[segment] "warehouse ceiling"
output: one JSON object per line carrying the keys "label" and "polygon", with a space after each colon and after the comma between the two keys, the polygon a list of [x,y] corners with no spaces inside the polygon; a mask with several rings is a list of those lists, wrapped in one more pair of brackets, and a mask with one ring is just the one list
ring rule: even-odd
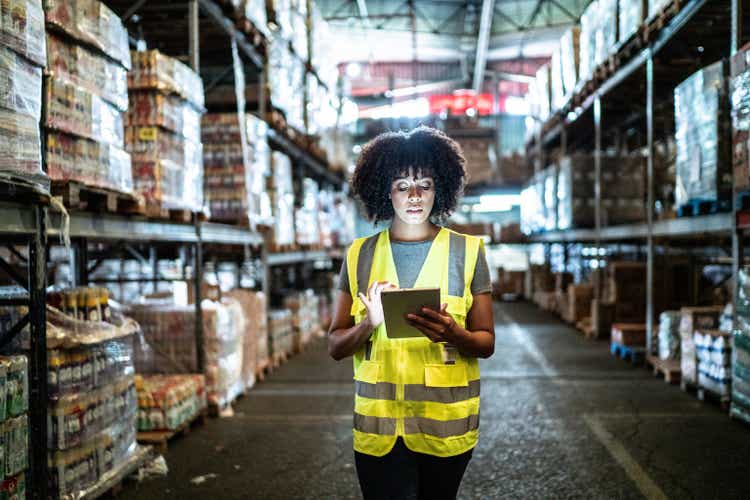
{"label": "warehouse ceiling", "polygon": [[[317,4],[339,40],[347,42],[337,44],[337,59],[344,61],[374,62],[385,61],[452,61],[467,59],[472,64],[484,31],[487,36],[486,61],[548,56],[566,28],[577,22],[590,0],[317,0]],[[492,11],[492,15],[483,24],[483,9]]]}

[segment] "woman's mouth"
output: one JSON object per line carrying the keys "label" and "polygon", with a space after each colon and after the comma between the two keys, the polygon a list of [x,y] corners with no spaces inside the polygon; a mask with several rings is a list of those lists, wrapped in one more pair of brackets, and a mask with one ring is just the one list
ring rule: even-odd
{"label": "woman's mouth", "polygon": [[421,208],[415,207],[417,208],[408,208],[406,211],[407,213],[412,214],[418,214],[422,212],[424,210]]}

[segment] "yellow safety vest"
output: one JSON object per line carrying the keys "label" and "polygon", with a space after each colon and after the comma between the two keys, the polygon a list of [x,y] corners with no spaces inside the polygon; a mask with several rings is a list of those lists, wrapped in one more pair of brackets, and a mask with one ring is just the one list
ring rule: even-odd
{"label": "yellow safety vest", "polygon": [[[474,448],[478,440],[480,376],[477,359],[462,356],[452,347],[432,342],[427,338],[391,339],[387,337],[385,324],[381,324],[372,334],[369,341],[354,355],[355,403],[354,416],[354,450],[373,456],[382,456],[391,451],[398,437],[402,437],[407,447],[413,451],[443,457],[458,455]],[[434,241],[413,287],[440,287],[441,303],[448,303],[447,310],[461,327],[465,327],[467,314],[474,299],[470,289],[481,244],[481,238],[460,234],[442,227]],[[388,229],[370,237],[355,240],[347,253],[348,275],[353,302],[351,313],[357,324],[367,316],[366,307],[358,297],[358,291],[365,293],[372,281],[388,281],[398,286],[398,278],[392,255]]]}

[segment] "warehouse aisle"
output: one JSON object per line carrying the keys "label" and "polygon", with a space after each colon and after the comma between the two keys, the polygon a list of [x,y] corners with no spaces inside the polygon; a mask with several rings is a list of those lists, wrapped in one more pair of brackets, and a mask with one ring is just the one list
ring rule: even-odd
{"label": "warehouse aisle", "polygon": [[[610,356],[604,342],[590,342],[552,316],[524,303],[496,305],[497,345],[494,358],[483,362],[481,439],[460,491],[461,498],[642,498],[669,498],[714,497],[720,485],[723,498],[749,497],[750,429],[729,419],[711,404],[704,404],[657,379]],[[166,458],[170,468],[169,477],[126,486],[122,498],[358,498],[359,493],[351,448],[351,363],[330,361],[322,341],[302,355],[293,359],[236,405],[234,418],[208,421],[206,426],[173,443]]]}

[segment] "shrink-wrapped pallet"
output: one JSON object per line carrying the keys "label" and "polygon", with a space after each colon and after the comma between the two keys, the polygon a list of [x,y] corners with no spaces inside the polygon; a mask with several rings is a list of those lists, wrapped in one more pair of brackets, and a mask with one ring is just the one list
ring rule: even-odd
{"label": "shrink-wrapped pallet", "polygon": [[728,67],[723,60],[699,70],[674,89],[675,105],[675,139],[677,148],[675,202],[678,207],[695,200],[715,201],[728,207],[731,199],[732,185],[731,162],[731,146],[729,142],[729,128],[730,124],[728,94],[725,73]]}
{"label": "shrink-wrapped pallet", "polygon": [[750,51],[742,50],[732,57],[731,62],[730,94],[732,129],[732,147],[733,153],[732,157],[734,186],[737,191],[745,191],[750,189]]}
{"label": "shrink-wrapped pallet", "polygon": [[268,315],[269,349],[271,356],[275,359],[290,354],[294,348],[296,333],[293,326],[293,321],[292,312],[288,309],[272,309]]}
{"label": "shrink-wrapped pallet", "polygon": [[138,399],[138,431],[177,430],[196,417],[206,407],[205,388],[205,381],[203,375],[190,374],[192,375],[136,375],[136,384]]}
{"label": "shrink-wrapped pallet", "polygon": [[580,56],[579,79],[582,83],[590,80],[597,65],[596,57],[597,47],[597,34],[600,21],[599,4],[599,0],[593,0],[585,10],[581,16],[580,21],[581,28],[580,33]]}
{"label": "shrink-wrapped pallet", "polygon": [[670,4],[671,0],[648,0],[648,17],[651,18],[657,16],[664,8]]}
{"label": "shrink-wrapped pallet", "polygon": [[567,99],[574,93],[579,77],[580,55],[580,27],[574,26],[565,31],[560,41],[560,49],[563,87]]}
{"label": "shrink-wrapped pallet", "polygon": [[665,360],[678,360],[680,357],[680,333],[679,328],[681,315],[679,311],[664,311],[659,315],[658,338],[658,354],[660,359]]}
{"label": "shrink-wrapped pallet", "polygon": [[225,292],[224,296],[238,301],[242,308],[244,319],[242,378],[245,388],[251,388],[255,383],[255,377],[257,366],[266,364],[268,355],[267,338],[267,317],[265,297],[263,293],[238,289]]}
{"label": "shrink-wrapped pallet", "polygon": [[698,370],[695,343],[694,342],[694,332],[701,330],[713,330],[718,328],[720,316],[723,308],[720,306],[711,306],[707,307],[684,307],[680,310],[681,318],[679,327],[681,342],[680,348],[681,352],[681,376],[684,381],[694,384],[698,383]]}
{"label": "shrink-wrapped pallet", "polygon": [[45,45],[44,41],[45,21],[41,0],[16,0],[0,2],[0,45],[4,46],[23,56],[37,66],[44,67],[47,62]]}
{"label": "shrink-wrapped pallet", "polygon": [[175,94],[191,103],[198,109],[202,109],[204,105],[204,92],[202,80],[198,74],[190,68],[176,59],[165,55],[157,50],[138,52],[132,52],[133,68],[128,74],[128,88],[132,90],[158,90],[166,94]]}
{"label": "shrink-wrapped pallet", "polygon": [[599,18],[598,23],[599,23],[596,36],[596,53],[595,64],[598,65],[604,63],[614,51],[617,42],[618,20],[617,14],[618,0],[598,0]]}
{"label": "shrink-wrapped pallet", "polygon": [[550,64],[551,105],[551,110],[553,113],[562,109],[566,103],[566,90],[564,85],[562,61],[561,47],[556,47],[552,53]]}
{"label": "shrink-wrapped pallet", "polygon": [[545,64],[536,72],[536,90],[538,93],[538,98],[539,112],[538,117],[541,121],[545,121],[550,117],[551,111],[551,77],[550,73],[551,69],[550,64]]}
{"label": "shrink-wrapped pallet", "polygon": [[648,0],[619,0],[618,5],[618,17],[619,21],[618,36],[618,42],[621,43],[627,41],[638,32],[646,16],[648,7]]}

